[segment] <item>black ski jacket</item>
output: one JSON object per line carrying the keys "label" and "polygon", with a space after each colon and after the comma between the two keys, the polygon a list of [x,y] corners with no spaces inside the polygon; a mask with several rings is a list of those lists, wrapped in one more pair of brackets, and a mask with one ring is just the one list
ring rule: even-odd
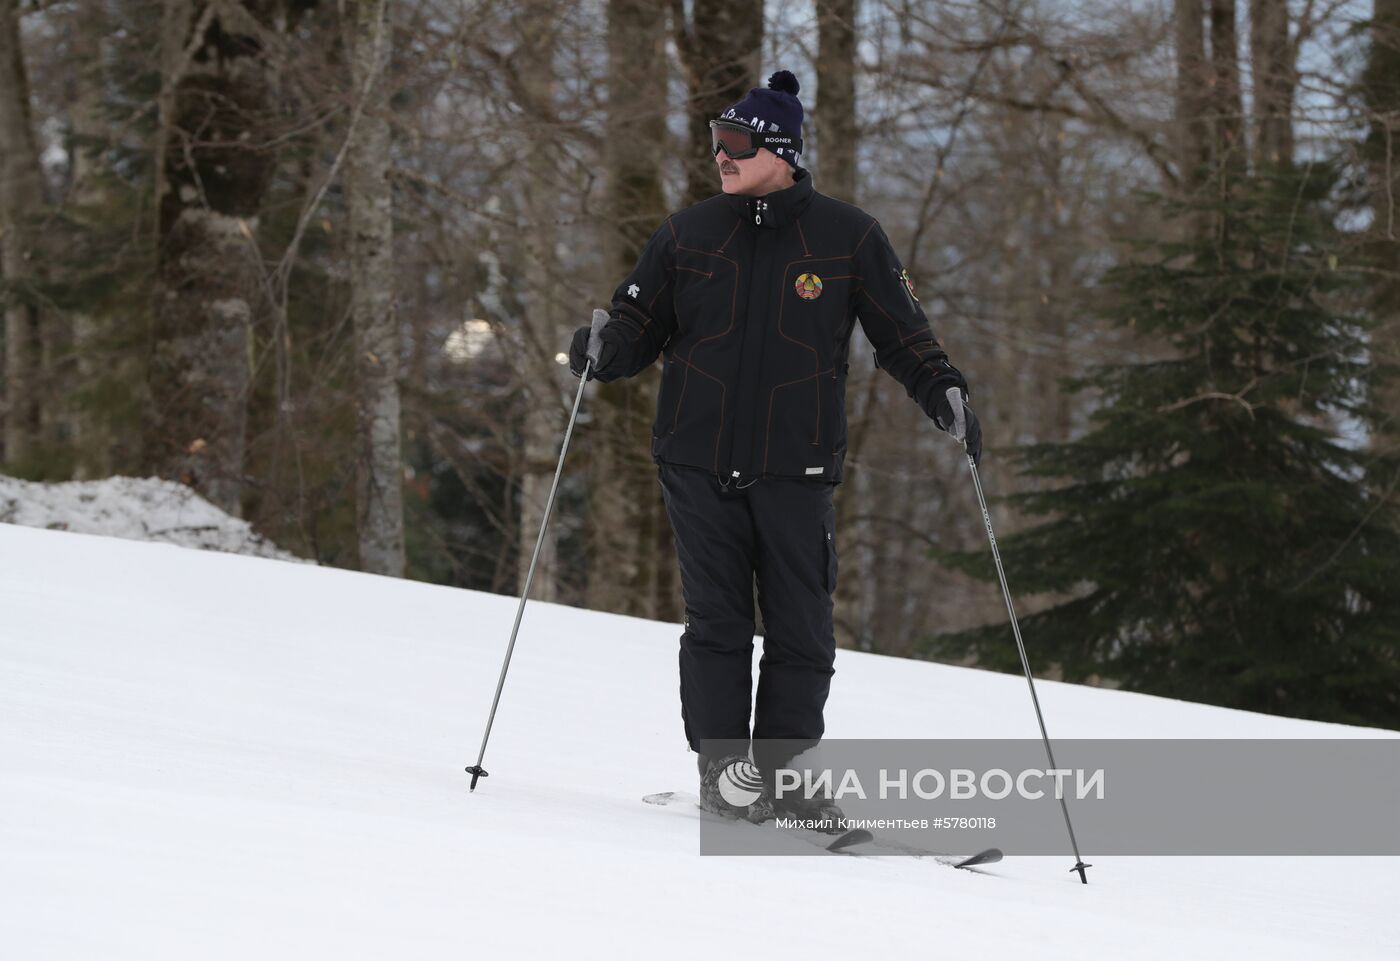
{"label": "black ski jacket", "polygon": [[808,477],[840,482],[848,442],[844,402],[849,339],[857,319],[876,351],[876,363],[901,382],[931,418],[947,387],[967,385],[936,340],[902,267],[878,221],[857,207],[815,192],[809,172],[799,167],[794,186],[760,197],[720,194],[670,216],[651,237],[632,271],[616,290],[605,335],[618,349],[597,378],[605,381],[637,374],[662,354],[664,364],[653,431],[652,454],[656,461],[702,468],[741,486],[760,476]]}

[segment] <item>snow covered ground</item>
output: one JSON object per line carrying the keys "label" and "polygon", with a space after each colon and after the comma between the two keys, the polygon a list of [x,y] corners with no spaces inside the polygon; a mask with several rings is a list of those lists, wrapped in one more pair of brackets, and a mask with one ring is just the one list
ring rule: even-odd
{"label": "snow covered ground", "polygon": [[[905,858],[700,858],[696,820],[683,811],[640,804],[644,792],[694,789],[694,762],[681,741],[675,677],[676,626],[540,604],[528,608],[486,764],[493,775],[469,796],[468,778],[514,611],[513,599],[304,565],[0,523],[0,955],[7,959],[616,958],[661,959],[943,957],[987,959],[1394,959],[1400,956],[1400,858],[1099,858],[1085,887],[1067,873],[1070,857],[1010,858],[979,876]],[[1036,734],[1023,678],[840,651],[828,721],[833,737],[1016,737]],[[1046,681],[1039,688],[1052,735],[1299,737],[1379,734]]]}
{"label": "snow covered ground", "polygon": [[5,523],[176,544],[183,546],[289,560],[298,559],[253,531],[249,523],[222,512],[185,485],[156,478],[109,477],[101,480],[35,484],[0,474],[0,523]]}

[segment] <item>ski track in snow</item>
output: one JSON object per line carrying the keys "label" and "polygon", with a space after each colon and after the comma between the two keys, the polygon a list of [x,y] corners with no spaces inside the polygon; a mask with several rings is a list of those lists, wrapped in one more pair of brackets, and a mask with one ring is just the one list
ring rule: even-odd
{"label": "ski track in snow", "polygon": [[[286,562],[0,524],[0,956],[15,959],[600,958],[753,956],[1026,959],[1391,959],[1400,958],[1399,858],[1098,857],[1086,887],[1067,871],[1073,857],[1012,857],[975,875],[905,858],[700,858],[695,817],[639,803],[644,793],[695,789],[693,759],[682,743],[675,673],[677,626],[544,604],[528,607],[478,791],[466,789],[515,609],[515,599]],[[841,650],[827,717],[832,736],[1036,737],[1024,678]],[[1039,682],[1052,737],[1362,737],[1394,734],[1284,719],[1107,690]]]}

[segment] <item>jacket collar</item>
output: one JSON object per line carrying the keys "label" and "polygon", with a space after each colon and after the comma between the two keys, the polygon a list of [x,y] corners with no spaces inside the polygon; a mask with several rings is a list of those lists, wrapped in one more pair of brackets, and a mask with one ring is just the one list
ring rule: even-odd
{"label": "jacket collar", "polygon": [[731,194],[725,196],[732,210],[741,218],[753,225],[775,228],[785,226],[797,220],[810,202],[814,192],[812,177],[806,168],[798,167],[794,174],[794,184],[787,188],[759,197]]}

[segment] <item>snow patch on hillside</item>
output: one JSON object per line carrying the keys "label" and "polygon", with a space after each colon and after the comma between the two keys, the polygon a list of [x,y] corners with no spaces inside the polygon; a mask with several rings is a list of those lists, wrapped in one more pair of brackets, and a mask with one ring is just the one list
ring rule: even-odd
{"label": "snow patch on hillside", "polygon": [[38,484],[0,475],[0,523],[107,536],[291,561],[300,559],[256,533],[248,522],[231,516],[209,503],[187,486],[170,481],[153,478],[110,477],[102,480]]}

